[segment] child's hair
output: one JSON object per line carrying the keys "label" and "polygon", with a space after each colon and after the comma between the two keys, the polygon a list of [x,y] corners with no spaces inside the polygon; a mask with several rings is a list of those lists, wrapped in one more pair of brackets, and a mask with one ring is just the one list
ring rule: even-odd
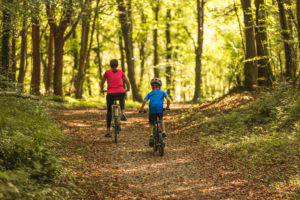
{"label": "child's hair", "polygon": [[116,69],[118,66],[118,60],[117,59],[113,59],[110,61],[110,65],[112,69],[113,67],[113,73],[115,73],[119,71]]}

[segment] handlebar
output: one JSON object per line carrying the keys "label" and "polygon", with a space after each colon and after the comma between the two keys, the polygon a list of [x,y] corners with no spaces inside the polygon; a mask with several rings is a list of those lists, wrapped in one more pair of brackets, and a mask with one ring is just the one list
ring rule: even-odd
{"label": "handlebar", "polygon": [[[147,111],[145,110],[141,111],[140,109],[139,112],[140,113],[147,113]],[[170,111],[170,108],[165,108],[162,110],[166,111]]]}

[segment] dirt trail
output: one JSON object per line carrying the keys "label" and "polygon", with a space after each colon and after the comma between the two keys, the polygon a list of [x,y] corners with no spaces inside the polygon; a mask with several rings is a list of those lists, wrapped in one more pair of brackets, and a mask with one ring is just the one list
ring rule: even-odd
{"label": "dirt trail", "polygon": [[71,136],[71,141],[66,143],[64,152],[67,158],[73,160],[74,164],[70,163],[67,167],[76,177],[76,183],[81,190],[72,199],[201,199],[205,200],[212,199],[267,199],[268,195],[264,187],[256,184],[246,175],[238,171],[229,170],[226,164],[226,160],[220,155],[208,151],[199,145],[199,138],[195,135],[184,133],[176,128],[178,122],[173,117],[181,111],[180,105],[164,115],[167,123],[168,137],[166,143],[165,154],[162,158],[148,146],[149,132],[147,124],[147,114],[137,114],[135,109],[127,110],[128,121],[122,123],[122,131],[119,136],[119,144],[114,144],[111,138],[104,138],[106,110],[102,109],[64,110],[55,111],[52,116],[61,126],[65,134]]}

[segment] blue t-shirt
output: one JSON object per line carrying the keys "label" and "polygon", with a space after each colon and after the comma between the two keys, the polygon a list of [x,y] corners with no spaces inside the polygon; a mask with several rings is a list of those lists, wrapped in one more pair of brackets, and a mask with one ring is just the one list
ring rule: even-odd
{"label": "blue t-shirt", "polygon": [[155,89],[148,93],[148,94],[145,98],[146,100],[150,100],[149,105],[149,112],[150,114],[157,113],[163,113],[163,106],[164,98],[167,97],[168,97],[168,95],[165,91],[157,89]]}

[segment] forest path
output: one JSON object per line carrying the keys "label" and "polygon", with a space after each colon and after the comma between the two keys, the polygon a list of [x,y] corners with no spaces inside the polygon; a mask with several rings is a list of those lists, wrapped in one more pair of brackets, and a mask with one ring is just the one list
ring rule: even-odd
{"label": "forest path", "polygon": [[265,188],[254,183],[249,176],[235,170],[228,169],[227,164],[229,160],[199,145],[199,138],[195,135],[185,133],[177,128],[179,123],[175,116],[182,112],[182,106],[173,106],[171,111],[165,113],[165,118],[168,138],[166,142],[165,154],[162,158],[148,146],[149,130],[147,123],[147,114],[138,114],[136,109],[127,109],[128,120],[122,123],[122,130],[119,136],[119,143],[115,144],[112,139],[104,137],[106,109],[55,110],[52,114],[53,119],[57,121],[62,128],[64,133],[71,137],[71,141],[66,141],[63,152],[68,159],[74,161],[66,166],[76,178],[75,183],[81,190],[72,199],[201,199],[205,200],[212,199],[266,199],[261,196]]}

